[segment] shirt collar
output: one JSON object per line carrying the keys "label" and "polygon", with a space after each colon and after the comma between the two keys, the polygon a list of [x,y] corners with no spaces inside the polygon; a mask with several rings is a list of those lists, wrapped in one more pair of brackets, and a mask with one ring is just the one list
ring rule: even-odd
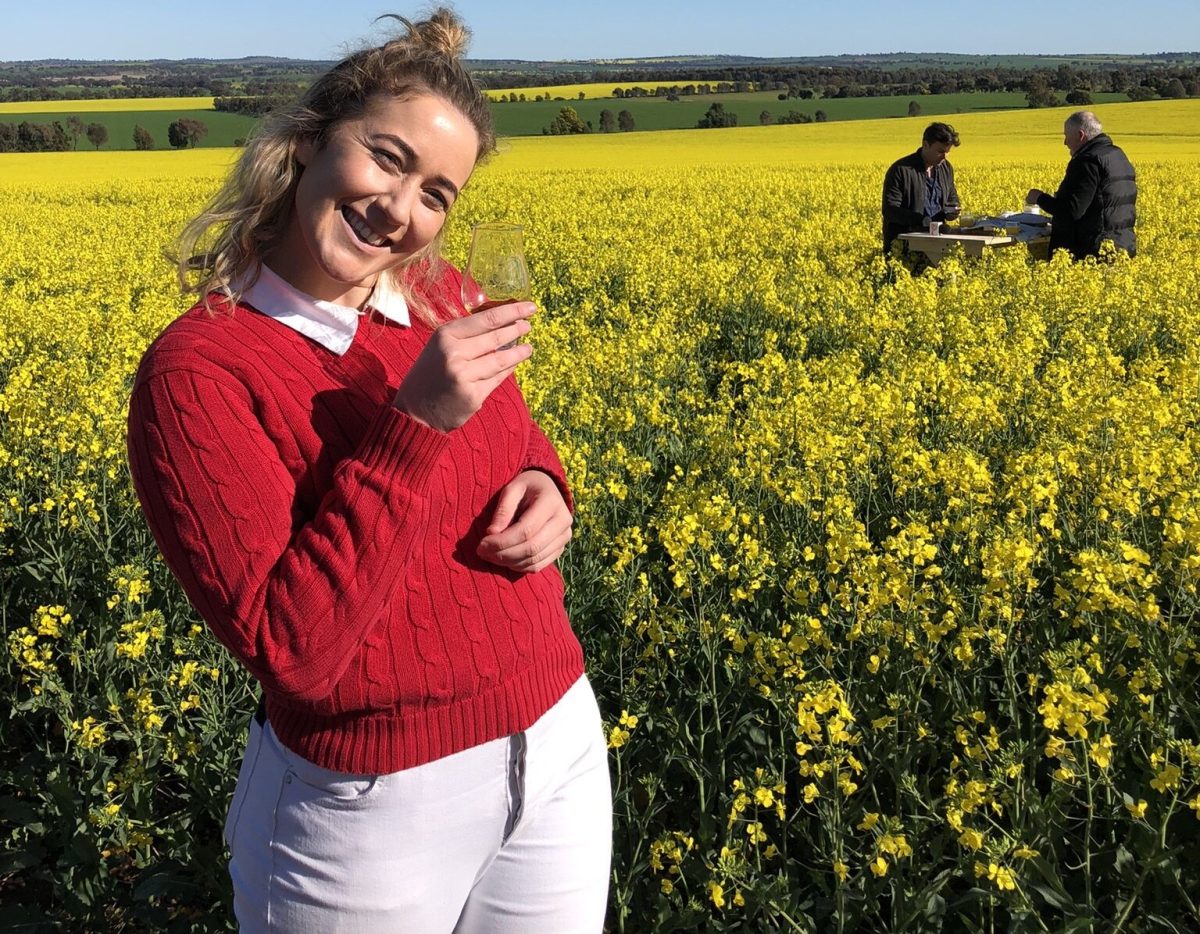
{"label": "shirt collar", "polygon": [[[271,317],[340,356],[345,354],[352,344],[362,312],[355,308],[313,298],[293,286],[261,263],[258,276],[252,284],[241,292],[242,300],[261,313]],[[378,313],[386,319],[405,326],[410,326],[408,305],[403,295],[393,286],[390,275],[381,274],[364,308]]]}

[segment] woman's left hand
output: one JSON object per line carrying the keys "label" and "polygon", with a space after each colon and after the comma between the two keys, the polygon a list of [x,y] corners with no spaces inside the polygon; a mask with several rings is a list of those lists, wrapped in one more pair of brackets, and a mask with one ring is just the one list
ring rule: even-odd
{"label": "woman's left hand", "polygon": [[561,554],[570,540],[573,518],[558,487],[550,476],[542,471],[530,469],[520,473],[500,491],[487,533],[478,545],[477,554],[485,560],[508,569],[524,573],[535,573],[552,564]]}

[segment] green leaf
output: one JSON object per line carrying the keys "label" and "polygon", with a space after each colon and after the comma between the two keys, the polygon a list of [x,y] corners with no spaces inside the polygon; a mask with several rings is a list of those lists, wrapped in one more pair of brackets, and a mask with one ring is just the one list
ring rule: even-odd
{"label": "green leaf", "polygon": [[27,801],[10,796],[0,796],[0,820],[17,825],[27,825],[37,820],[40,815],[40,811]]}
{"label": "green leaf", "polygon": [[1031,881],[1026,882],[1027,887],[1033,889],[1050,906],[1061,911],[1065,911],[1073,905],[1073,901],[1069,897],[1065,897],[1056,891],[1051,887],[1039,882]]}
{"label": "green leaf", "polygon": [[167,865],[150,871],[140,879],[134,889],[133,895],[134,901],[147,901],[152,898],[162,896],[178,897],[185,892],[195,893],[200,891],[200,886],[182,868],[175,865]]}
{"label": "green leaf", "polygon": [[1175,925],[1172,921],[1159,915],[1151,915],[1146,918],[1147,922],[1161,926],[1162,928],[1175,934],[1182,934],[1181,929]]}
{"label": "green leaf", "polygon": [[0,876],[21,870],[35,867],[39,865],[41,861],[38,856],[27,850],[0,851]]}

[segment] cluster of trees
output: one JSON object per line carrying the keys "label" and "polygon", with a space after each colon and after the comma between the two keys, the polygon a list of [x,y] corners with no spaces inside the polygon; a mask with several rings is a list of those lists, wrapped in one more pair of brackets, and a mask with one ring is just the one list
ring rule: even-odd
{"label": "cluster of trees", "polygon": [[723,103],[716,102],[711,105],[706,113],[697,123],[697,128],[723,128],[736,126],[738,122],[738,114],[725,111]]}
{"label": "cluster of trees", "polygon": [[762,111],[759,116],[759,124],[764,125],[779,124],[777,125],[806,124],[816,122],[827,122],[828,114],[823,110],[819,109],[813,114],[791,110],[786,114],[776,117],[766,110]]}
{"label": "cluster of trees", "polygon": [[[543,135],[563,135],[593,132],[594,128],[589,120],[585,122],[574,108],[564,105],[549,126],[542,129]],[[619,131],[624,132],[635,130],[635,121],[633,115],[627,110],[622,109],[615,117],[611,110],[606,108],[601,110],[599,117],[599,131],[606,133]]]}
{"label": "cluster of trees", "polygon": [[208,126],[201,121],[190,118],[181,118],[168,125],[168,142],[174,148],[179,149],[193,147],[208,133]]}
{"label": "cluster of trees", "polygon": [[757,90],[755,85],[747,81],[738,81],[732,82],[723,81],[714,83],[698,83],[694,82],[686,84],[656,85],[650,90],[637,85],[627,88],[617,87],[613,88],[612,97],[617,98],[664,97],[669,99],[684,96],[736,93],[744,93]]}
{"label": "cluster of trees", "polygon": [[18,123],[0,123],[0,152],[31,152],[64,151],[77,149],[81,138],[86,138],[97,150],[109,140],[109,129],[100,122],[85,123],[77,116],[70,116],[64,121],[54,121],[50,123],[37,123],[26,121]]}
{"label": "cluster of trees", "polygon": [[1064,104],[1085,106],[1093,103],[1092,92],[1099,91],[1125,93],[1131,101],[1142,101],[1160,98],[1175,99],[1200,96],[1200,76],[1185,81],[1179,76],[1151,76],[1136,84],[1128,83],[1114,73],[1106,86],[1098,87],[1065,65],[1052,75],[1038,72],[1031,76],[1026,87],[1026,99],[1030,107],[1052,107]]}
{"label": "cluster of trees", "polygon": [[[767,110],[763,110],[759,115],[759,125],[766,125],[776,124],[780,125],[818,123],[827,121],[829,115],[823,110],[817,109],[814,114],[792,110],[785,114],[776,117]],[[703,117],[697,123],[697,128],[719,128],[738,126],[738,114],[726,111],[721,102],[714,102]]]}
{"label": "cluster of trees", "polygon": [[0,122],[0,153],[23,152],[67,151],[72,149],[72,141],[63,123],[59,121],[47,124],[24,121],[19,123],[8,123]]}
{"label": "cluster of trees", "polygon": [[262,80],[246,81],[238,95],[222,95],[214,98],[214,109],[218,111],[258,117],[273,110],[290,105],[297,100],[301,89],[296,84],[284,81]]}
{"label": "cluster of trees", "polygon": [[214,111],[238,114],[255,117],[259,117],[281,106],[292,99],[273,96],[244,96],[220,97],[214,98]]}
{"label": "cluster of trees", "polygon": [[[826,122],[828,118],[825,110],[817,110],[814,115],[793,110],[776,118],[766,109],[759,114],[759,125],[781,124],[804,124],[816,122]],[[714,102],[703,117],[697,123],[697,128],[721,128],[738,126],[738,114],[726,111],[722,103]]]}
{"label": "cluster of trees", "polygon": [[[40,152],[77,150],[82,139],[86,139],[97,150],[110,140],[109,128],[101,122],[84,123],[78,116],[70,116],[66,120],[49,123],[36,123],[25,121],[18,123],[0,123],[0,152]],[[209,128],[201,121],[189,118],[181,118],[168,126],[168,140],[173,148],[194,147],[207,133]],[[156,145],[153,135],[142,125],[136,124],[131,132],[135,150],[153,150]]]}

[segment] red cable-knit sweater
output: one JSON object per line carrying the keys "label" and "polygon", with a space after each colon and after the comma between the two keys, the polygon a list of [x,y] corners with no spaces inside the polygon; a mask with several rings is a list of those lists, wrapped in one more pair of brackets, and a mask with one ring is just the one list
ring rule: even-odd
{"label": "red cable-knit sweater", "polygon": [[[346,355],[339,356],[246,305],[214,316],[197,306],[172,323],[148,349],[135,379],[129,414],[129,456],[136,489],[161,552],[194,606],[215,634],[261,683],[273,729],[287,748],[325,767],[345,772],[386,773],[421,764],[529,727],[583,672],[582,652],[564,611],[562,578],[554,566],[535,574],[516,574],[476,556],[497,492],[524,469],[538,468],[553,476],[570,505],[563,469],[551,445],[532,420],[514,380],[509,377],[464,426],[445,434],[420,424],[389,403],[432,331],[421,321],[407,327],[376,317],[364,318]],[[441,301],[457,291],[457,272],[448,269]]]}

